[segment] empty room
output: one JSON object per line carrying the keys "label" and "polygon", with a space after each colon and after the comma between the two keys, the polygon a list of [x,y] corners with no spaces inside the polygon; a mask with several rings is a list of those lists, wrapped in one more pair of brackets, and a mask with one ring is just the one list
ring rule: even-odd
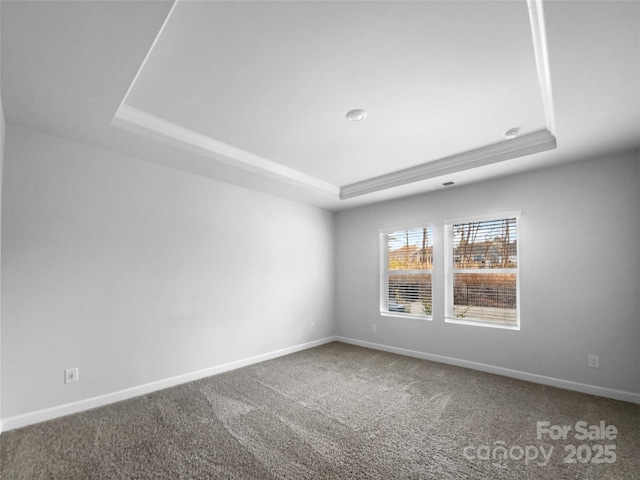
{"label": "empty room", "polygon": [[1,185],[0,434],[0,479],[640,479],[640,1],[491,1],[131,1],[0,0]]}

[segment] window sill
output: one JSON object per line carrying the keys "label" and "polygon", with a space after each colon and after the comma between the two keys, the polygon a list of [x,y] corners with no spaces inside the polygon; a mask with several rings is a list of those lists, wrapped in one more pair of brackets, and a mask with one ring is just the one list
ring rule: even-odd
{"label": "window sill", "polygon": [[519,332],[520,328],[519,324],[516,325],[496,322],[489,322],[477,319],[464,319],[452,317],[445,317],[445,323],[451,323],[456,324],[476,326],[483,327],[504,329],[509,330],[515,330]]}
{"label": "window sill", "polygon": [[432,321],[433,317],[424,315],[412,314],[397,312],[389,312],[381,311],[380,314],[381,316],[388,317],[404,318],[428,321]]}

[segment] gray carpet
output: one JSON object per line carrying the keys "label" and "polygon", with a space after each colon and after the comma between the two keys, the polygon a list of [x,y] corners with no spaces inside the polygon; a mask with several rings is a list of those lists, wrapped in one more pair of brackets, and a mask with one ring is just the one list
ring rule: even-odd
{"label": "gray carpet", "polygon": [[[113,478],[178,479],[348,479],[352,478],[391,479],[640,479],[640,406],[339,343],[334,343],[83,413],[8,432],[0,437],[1,479],[109,479]],[[575,422],[599,425],[602,420],[618,429],[615,440],[575,440]],[[566,439],[551,440],[547,434],[537,439],[537,421],[573,427]]]}

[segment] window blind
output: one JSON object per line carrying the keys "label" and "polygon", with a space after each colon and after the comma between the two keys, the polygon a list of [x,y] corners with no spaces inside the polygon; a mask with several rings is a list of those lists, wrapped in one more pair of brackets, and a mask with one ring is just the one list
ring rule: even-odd
{"label": "window blind", "polygon": [[496,325],[519,326],[518,301],[518,239],[517,216],[490,220],[460,222],[450,224],[448,252],[449,257],[447,277],[448,284],[446,314],[449,319],[460,319],[490,323]]}
{"label": "window blind", "polygon": [[386,313],[391,313],[430,317],[432,313],[432,275],[433,253],[433,229],[431,224],[414,228],[401,228],[381,233],[381,247],[383,251],[383,259],[381,285],[381,312]]}

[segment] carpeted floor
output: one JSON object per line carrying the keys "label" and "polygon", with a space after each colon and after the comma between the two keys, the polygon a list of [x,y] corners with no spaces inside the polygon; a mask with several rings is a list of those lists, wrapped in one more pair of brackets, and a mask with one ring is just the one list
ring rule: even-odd
{"label": "carpeted floor", "polygon": [[[0,438],[0,478],[5,479],[130,479],[351,479],[640,479],[640,406],[339,343],[330,344],[79,414],[4,433]],[[597,436],[602,421],[617,428],[617,436],[609,426],[607,439],[581,439],[583,429]],[[571,427],[566,439],[549,437],[565,424]],[[550,422],[543,426],[539,440],[537,422]]]}

